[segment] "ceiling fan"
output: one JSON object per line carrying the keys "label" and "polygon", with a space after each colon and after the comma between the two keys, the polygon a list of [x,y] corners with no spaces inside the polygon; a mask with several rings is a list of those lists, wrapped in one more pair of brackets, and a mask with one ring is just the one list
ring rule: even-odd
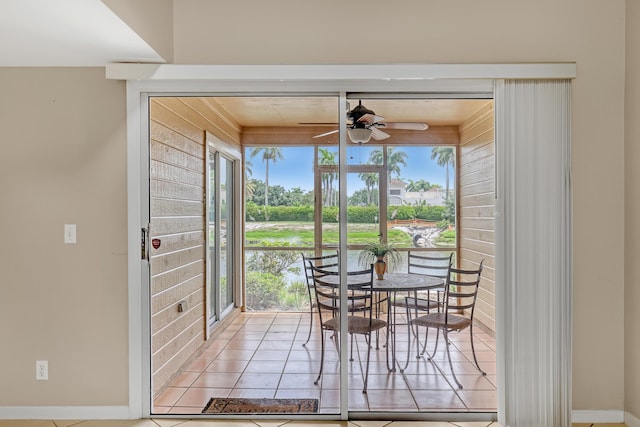
{"label": "ceiling fan", "polygon": [[[362,101],[359,101],[358,105],[347,112],[347,133],[350,140],[355,143],[367,143],[372,138],[376,140],[383,140],[391,136],[380,129],[387,129],[424,130],[428,129],[427,123],[407,122],[385,122],[384,117],[376,115],[374,111],[368,109],[362,105]],[[313,138],[319,138],[336,133],[340,130],[336,129],[325,133],[314,136]]]}

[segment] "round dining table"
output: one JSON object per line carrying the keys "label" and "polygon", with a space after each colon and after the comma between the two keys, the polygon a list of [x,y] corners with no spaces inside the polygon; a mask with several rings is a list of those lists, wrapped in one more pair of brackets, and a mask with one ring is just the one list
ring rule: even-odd
{"label": "round dining table", "polygon": [[[444,279],[437,277],[422,274],[410,273],[391,272],[384,274],[384,279],[378,279],[374,273],[372,291],[381,294],[386,294],[385,298],[390,302],[387,309],[387,367],[390,372],[395,371],[396,365],[400,367],[401,373],[408,365],[410,351],[411,333],[408,333],[408,340],[407,359],[402,366],[397,360],[396,353],[396,329],[398,325],[395,320],[396,318],[396,306],[390,303],[398,297],[397,293],[405,293],[409,296],[416,298],[418,291],[443,289],[444,285]],[[339,280],[339,276],[326,276],[322,279],[328,281]]]}
{"label": "round dining table", "polygon": [[387,351],[387,367],[390,372],[395,371],[397,364],[401,372],[408,366],[411,344],[411,332],[408,324],[408,329],[407,358],[403,364],[399,364],[396,354],[396,330],[399,325],[396,321],[396,306],[391,302],[398,298],[398,293],[404,293],[417,299],[417,291],[442,289],[444,286],[444,279],[437,277],[413,273],[398,273],[394,272],[385,274],[383,279],[379,279],[374,276],[372,291],[380,293],[386,293],[389,302],[387,310],[387,343],[386,347]]}

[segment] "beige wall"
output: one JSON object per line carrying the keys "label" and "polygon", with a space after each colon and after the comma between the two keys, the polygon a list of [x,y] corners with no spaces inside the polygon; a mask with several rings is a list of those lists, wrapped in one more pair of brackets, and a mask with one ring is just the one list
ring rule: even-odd
{"label": "beige wall", "polygon": [[[0,125],[1,133],[0,176],[0,219],[2,234],[0,249],[0,406],[91,405],[128,405],[127,231],[125,83],[104,80],[104,69],[0,69]],[[35,360],[49,361],[49,381],[35,381]],[[77,245],[63,245],[64,224],[77,224]]]}
{"label": "beige wall", "polygon": [[[379,8],[364,0],[301,3],[295,0],[247,1],[180,0],[174,4],[174,59],[176,63],[271,63],[507,62],[576,61],[578,74],[573,86],[574,312],[573,409],[623,409],[625,400],[625,350],[627,358],[626,400],[629,410],[640,417],[638,367],[637,314],[627,311],[626,348],[624,298],[633,309],[638,301],[637,284],[629,282],[625,295],[625,258],[628,277],[634,277],[638,249],[629,238],[640,234],[632,223],[625,229],[624,157],[640,156],[630,143],[625,154],[625,3],[635,23],[640,16],[632,0],[565,0],[454,2],[446,0],[400,0]],[[103,80],[104,70],[58,70],[0,69],[0,122],[2,131],[1,181],[3,238],[0,261],[3,271],[0,304],[0,342],[11,351],[1,353],[0,378],[14,386],[0,389],[0,405],[32,405],[124,404],[127,400],[127,360],[125,112],[124,83]],[[628,78],[631,112],[638,113],[637,57],[631,54],[640,46],[639,37],[630,31]],[[68,222],[78,223],[78,246],[62,246],[62,226]],[[629,223],[639,203],[632,184],[639,177],[627,168]],[[49,358],[51,381],[34,382],[34,361]],[[638,134],[638,121],[633,114],[627,127],[627,140]],[[608,209],[594,209],[593,194],[606,201]],[[357,14],[359,21],[377,24],[352,25]]]}
{"label": "beige wall", "polygon": [[142,38],[168,63],[173,62],[173,0],[102,0],[104,4],[114,12]]}
{"label": "beige wall", "polygon": [[640,265],[638,261],[640,257],[640,226],[638,222],[640,215],[640,152],[640,88],[640,29],[637,24],[640,20],[640,3],[634,0],[629,0],[625,3],[627,7],[627,34],[625,128],[625,181],[626,186],[625,233],[625,377],[625,409],[640,419],[640,309]]}

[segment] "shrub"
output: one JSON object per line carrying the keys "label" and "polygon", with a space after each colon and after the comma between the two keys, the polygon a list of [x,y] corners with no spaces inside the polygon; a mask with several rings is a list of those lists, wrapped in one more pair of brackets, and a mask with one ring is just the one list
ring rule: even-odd
{"label": "shrub", "polygon": [[338,214],[339,210],[337,206],[333,206],[329,207],[323,207],[322,212],[322,219],[323,223],[337,223],[338,221]]}
{"label": "shrub", "polygon": [[[254,251],[249,257],[246,262],[247,271],[256,271],[269,273],[275,276],[281,276],[286,272],[299,274],[301,267],[293,265],[298,261],[299,253],[292,251],[284,251],[266,250],[264,251]],[[263,241],[257,245],[267,247],[272,246],[284,247],[291,246],[289,242],[271,242]]]}
{"label": "shrub", "polygon": [[283,277],[268,273],[253,271],[249,271],[246,276],[246,305],[248,310],[262,310],[280,307],[280,297],[285,287],[285,283]]}
{"label": "shrub", "polygon": [[362,223],[366,224],[371,223],[375,223],[378,216],[378,206],[350,206],[347,208],[348,216],[348,223]]}
{"label": "shrub", "polygon": [[[267,210],[269,221],[290,221],[309,222],[314,220],[314,207],[309,205],[291,206],[269,206],[266,210],[264,206],[259,206],[252,202],[248,202],[245,209],[247,221],[265,221],[265,214]],[[450,206],[427,206],[404,205],[402,206],[389,206],[387,214],[389,219],[410,220],[415,218],[431,221],[439,221],[444,218],[450,222],[455,213]],[[374,223],[379,222],[377,206],[347,206],[349,223]],[[338,223],[338,206],[322,207],[323,223]]]}
{"label": "shrub", "polygon": [[441,232],[435,240],[435,243],[439,245],[445,245],[447,246],[454,245],[456,241],[456,234],[455,230],[446,230]]}
{"label": "shrub", "polygon": [[287,286],[285,288],[281,296],[282,301],[285,308],[299,311],[308,310],[309,301],[308,296],[307,286],[305,282],[300,280],[294,280]]}
{"label": "shrub", "polygon": [[[305,283],[297,281],[287,284],[286,275],[291,274],[297,276],[301,274],[301,268],[298,264],[299,258],[298,252],[288,251],[265,250],[265,251],[253,251],[246,261],[246,305],[248,310],[287,309],[300,307],[308,299]],[[289,246],[289,243],[280,243],[261,242],[260,246]]]}

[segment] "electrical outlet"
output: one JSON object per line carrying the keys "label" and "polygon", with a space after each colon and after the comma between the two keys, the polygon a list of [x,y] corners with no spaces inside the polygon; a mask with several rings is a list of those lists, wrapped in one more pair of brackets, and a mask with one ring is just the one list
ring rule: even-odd
{"label": "electrical outlet", "polygon": [[40,360],[36,361],[36,380],[48,380],[48,361],[44,360]]}

